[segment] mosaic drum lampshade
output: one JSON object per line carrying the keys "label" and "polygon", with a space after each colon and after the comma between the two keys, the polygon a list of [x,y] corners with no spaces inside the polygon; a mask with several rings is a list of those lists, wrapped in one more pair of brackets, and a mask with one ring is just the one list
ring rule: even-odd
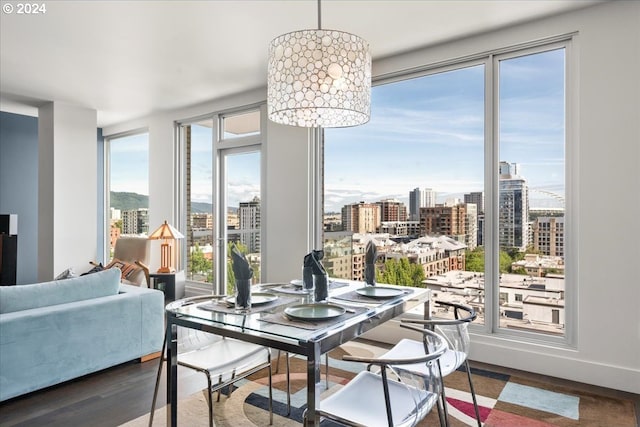
{"label": "mosaic drum lampshade", "polygon": [[371,59],[368,43],[358,36],[340,31],[319,29],[297,31],[281,35],[270,42],[268,65],[268,89],[267,98],[269,119],[277,123],[303,127],[344,127],[360,125],[369,121],[370,113],[371,69]]}

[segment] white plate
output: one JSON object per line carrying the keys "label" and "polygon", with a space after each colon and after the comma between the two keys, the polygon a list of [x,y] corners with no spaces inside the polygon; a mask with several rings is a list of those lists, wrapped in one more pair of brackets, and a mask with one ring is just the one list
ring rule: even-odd
{"label": "white plate", "polygon": [[285,315],[290,318],[296,320],[304,320],[308,321],[319,320],[325,320],[337,317],[345,313],[346,309],[338,305],[322,303],[315,304],[301,304],[287,307],[284,311]]}
{"label": "white plate", "polygon": [[377,299],[382,299],[393,298],[404,294],[406,292],[403,290],[394,288],[375,286],[367,286],[356,290],[357,294],[364,296]]}
{"label": "white plate", "polygon": [[[275,294],[267,293],[263,293],[257,292],[251,294],[251,305],[259,305],[268,303],[276,300],[279,298]],[[227,304],[231,305],[235,305],[235,296],[230,296],[225,299]]]}
{"label": "white plate", "polygon": [[294,287],[301,288],[303,287],[303,281],[299,279],[295,279],[290,281],[290,284],[294,286]]}

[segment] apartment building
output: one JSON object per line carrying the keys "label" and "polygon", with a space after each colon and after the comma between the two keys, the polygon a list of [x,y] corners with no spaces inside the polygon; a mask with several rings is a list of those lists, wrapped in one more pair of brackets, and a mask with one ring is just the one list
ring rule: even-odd
{"label": "apartment building", "polygon": [[533,245],[536,250],[545,255],[564,257],[565,252],[564,229],[564,216],[558,217],[539,217],[535,219],[532,226],[533,236]]}
{"label": "apartment building", "polygon": [[379,204],[375,203],[367,203],[360,201],[362,202],[346,205],[342,209],[342,213],[341,217],[343,229],[345,231],[350,231],[354,233],[375,233],[380,224],[381,220],[381,208]]}

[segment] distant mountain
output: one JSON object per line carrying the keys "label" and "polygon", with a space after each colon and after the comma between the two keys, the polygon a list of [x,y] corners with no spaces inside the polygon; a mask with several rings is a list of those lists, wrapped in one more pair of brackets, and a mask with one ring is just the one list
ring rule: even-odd
{"label": "distant mountain", "polygon": [[191,212],[194,213],[212,213],[212,208],[213,210],[212,204],[208,203],[200,202],[192,202],[191,205]]}
{"label": "distant mountain", "polygon": [[130,192],[115,192],[111,191],[110,194],[110,206],[114,208],[122,211],[127,210],[133,210],[141,208],[148,208],[148,196]]}
{"label": "distant mountain", "polygon": [[[130,192],[111,192],[110,195],[111,207],[122,211],[127,210],[133,210],[141,208],[148,208],[148,197],[149,196]],[[212,204],[200,202],[193,202],[191,206],[192,213],[212,213]]]}

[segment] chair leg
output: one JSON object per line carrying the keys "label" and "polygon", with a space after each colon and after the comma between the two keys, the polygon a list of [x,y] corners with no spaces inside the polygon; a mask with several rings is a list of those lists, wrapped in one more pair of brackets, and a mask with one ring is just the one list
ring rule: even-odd
{"label": "chair leg", "polygon": [[447,421],[445,418],[444,410],[441,399],[439,398],[438,398],[436,403],[439,421],[441,427],[446,427],[447,425]]}
{"label": "chair leg", "polygon": [[328,353],[325,353],[325,389],[328,390],[329,388],[329,360]]}
{"label": "chair leg", "polygon": [[152,426],[155,409],[156,402],[158,393],[160,380],[161,376],[162,368],[164,362],[166,346],[167,336],[168,332],[169,334],[168,328],[165,332],[162,349],[161,351],[161,355],[159,359],[159,363],[154,390],[149,422],[149,427]]}
{"label": "chair leg", "polygon": [[269,379],[268,378],[269,385],[269,408],[270,420],[269,424],[273,426],[273,402],[272,381],[272,370],[270,362],[268,367]]}
{"label": "chair leg", "polygon": [[231,397],[231,394],[233,390],[234,384],[233,382],[236,374],[235,369],[232,374],[231,381],[233,381],[229,384],[228,388],[228,392],[227,396],[228,398]]}
{"label": "chair leg", "polygon": [[[278,353],[276,359],[275,370],[275,374],[278,374],[279,372],[279,366],[280,358],[282,351],[280,350],[278,350]],[[287,356],[288,358],[288,353]]]}
{"label": "chair leg", "polygon": [[[217,402],[220,402],[222,388],[219,388],[217,392]],[[218,383],[221,383],[222,381],[222,376],[219,376]]]}
{"label": "chair leg", "polygon": [[284,356],[286,356],[286,372],[287,394],[287,415],[288,417],[291,413],[291,399],[290,378],[290,364],[289,357],[288,353]]}
{"label": "chair leg", "polygon": [[468,359],[465,359],[465,366],[467,373],[471,393],[474,406],[475,413],[477,422],[479,427],[482,427],[482,424],[478,406],[475,392],[471,376],[470,369],[468,361]]}
{"label": "chair leg", "polygon": [[441,396],[443,412],[443,416],[445,421],[445,425],[447,426],[449,425],[448,412],[447,405],[445,388],[441,367],[440,360],[437,361],[439,375],[442,381],[441,386],[442,384]]}
{"label": "chair leg", "polygon": [[210,375],[206,374],[208,385],[208,398],[209,420],[209,427],[213,427],[214,426],[213,421],[213,404],[214,406],[213,400],[212,383]]}

